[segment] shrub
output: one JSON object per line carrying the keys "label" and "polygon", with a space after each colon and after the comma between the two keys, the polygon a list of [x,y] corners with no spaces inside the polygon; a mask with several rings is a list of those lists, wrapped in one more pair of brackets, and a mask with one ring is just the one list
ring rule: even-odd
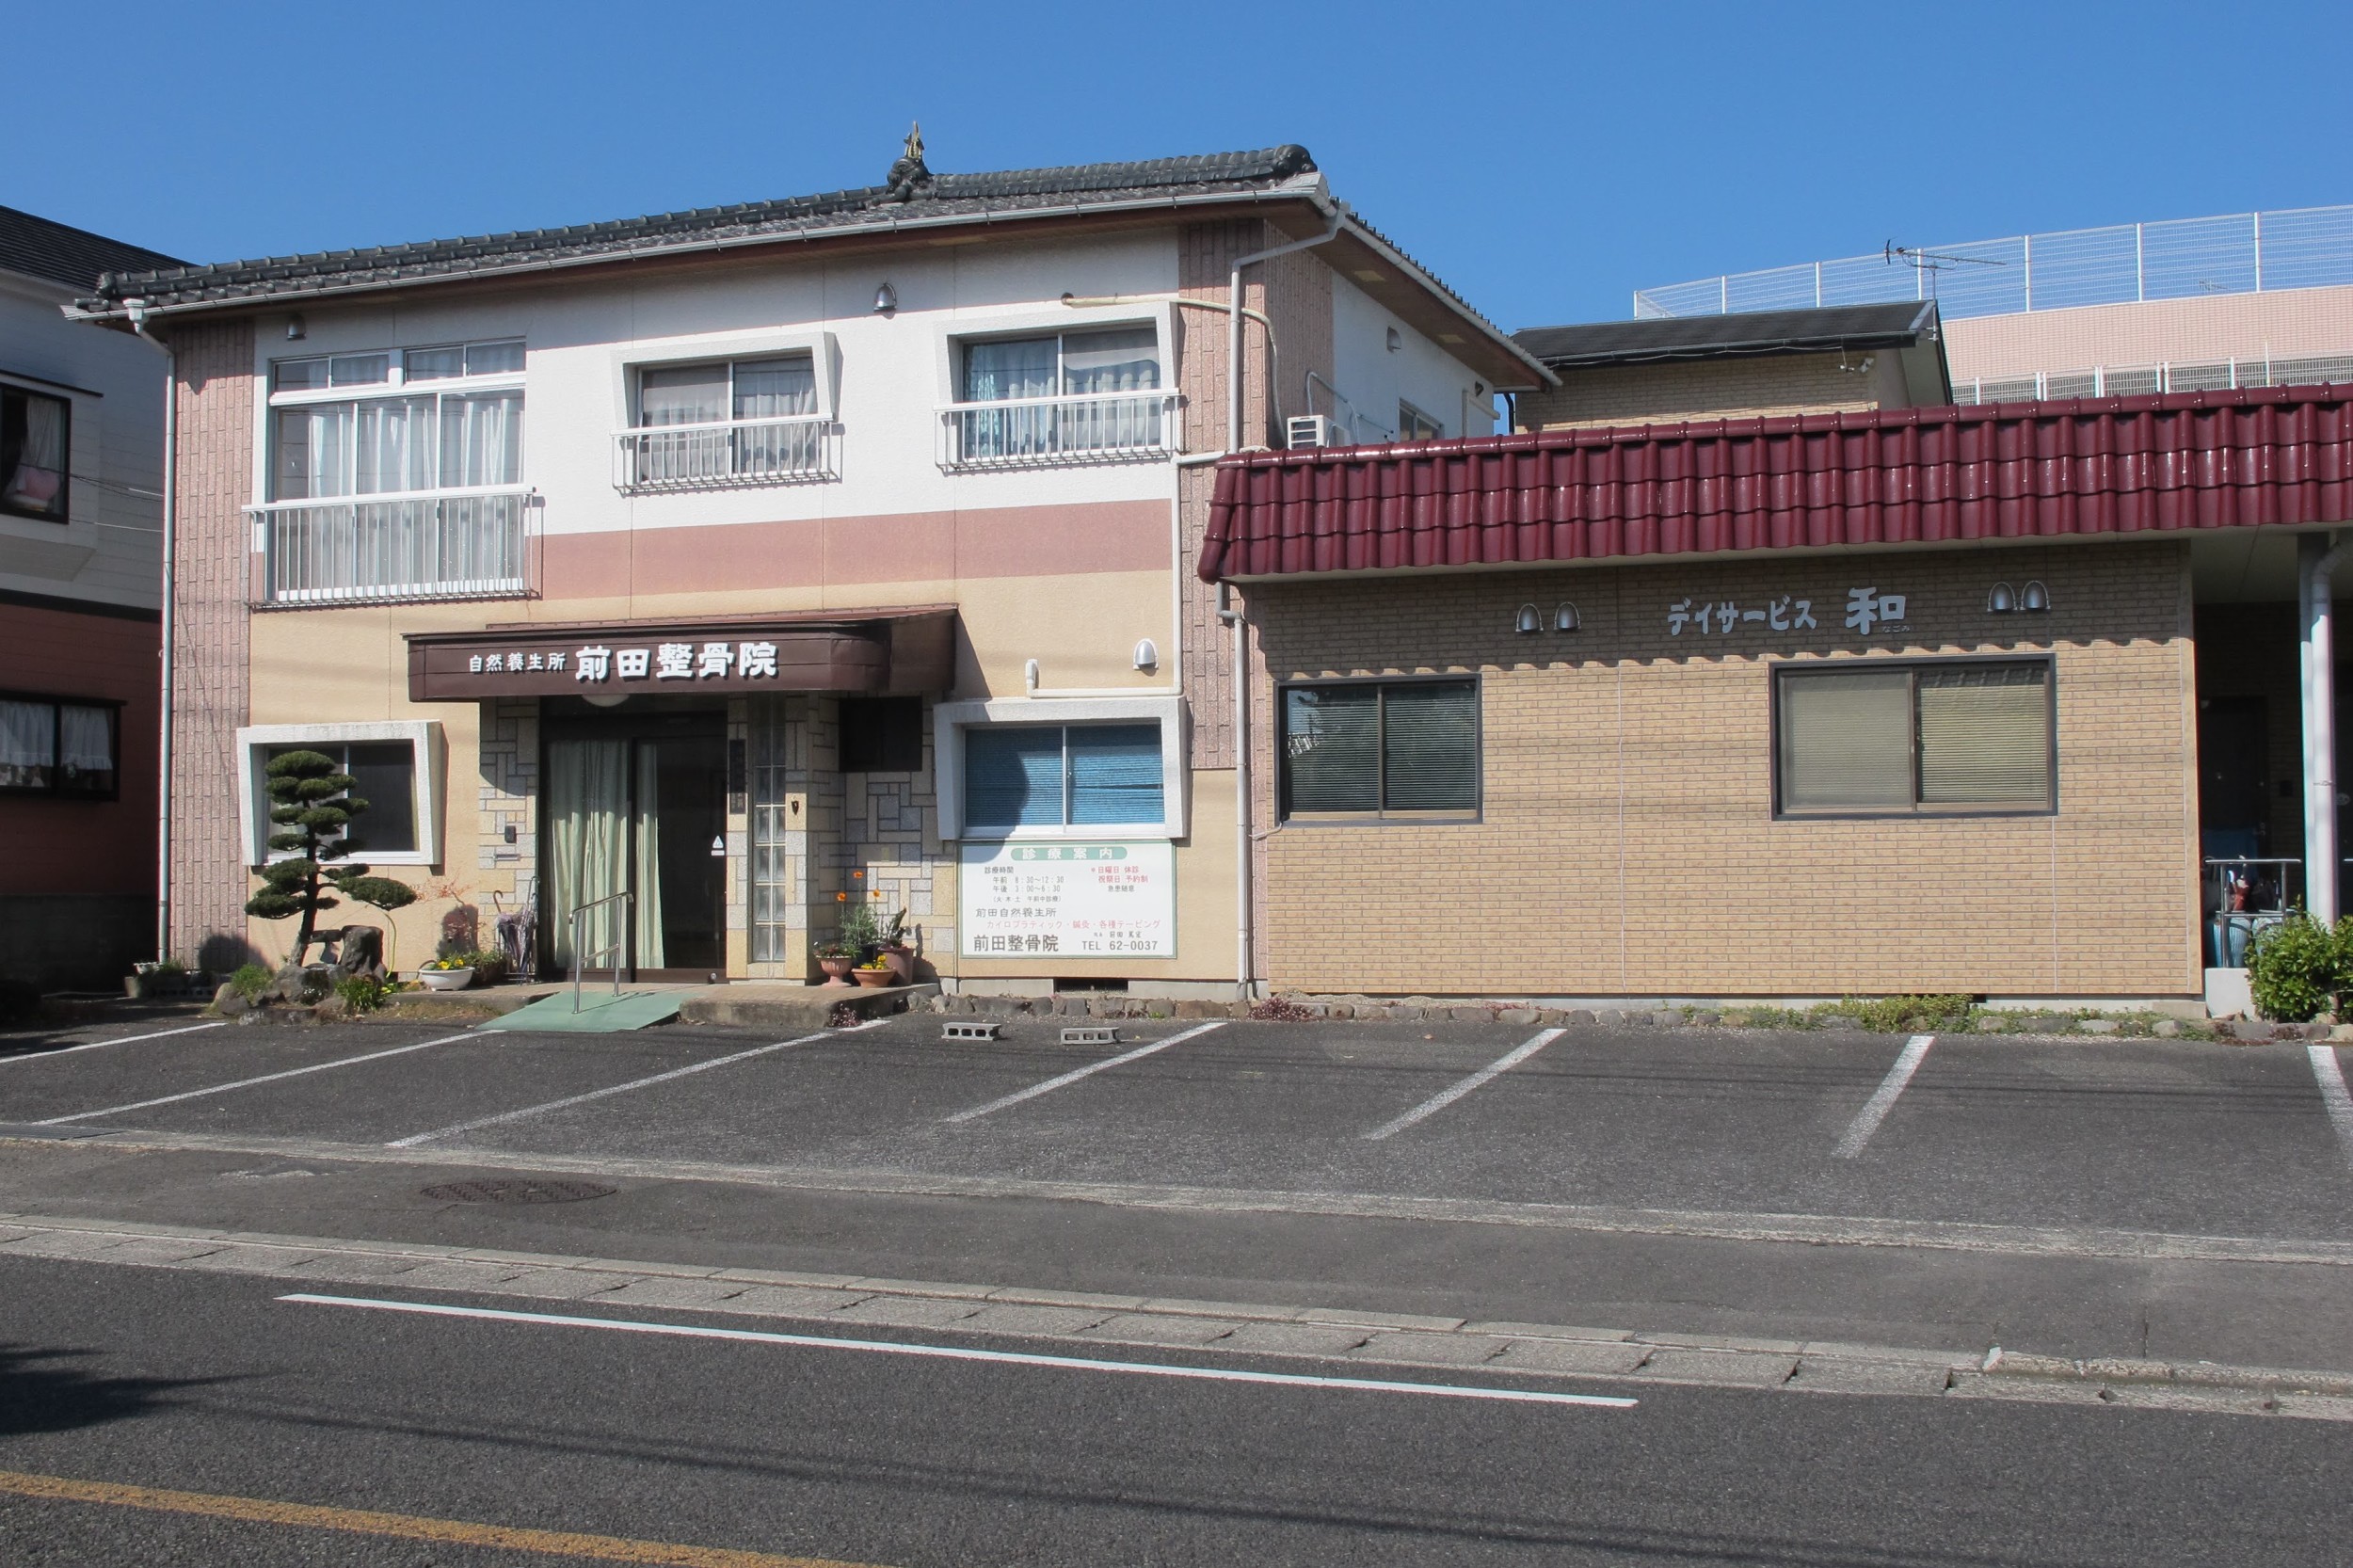
{"label": "shrub", "polygon": [[273,920],[300,916],[292,958],[302,965],[314,937],[317,914],[341,904],[329,889],[388,912],[414,902],[414,890],[398,882],[371,875],[368,866],[343,858],[361,846],[349,831],[351,821],[367,810],[368,802],[350,793],[357,782],[330,759],[313,750],[294,750],[271,759],[265,769],[272,824],[278,828],[267,839],[270,849],[291,852],[291,858],[270,861],[260,872],[265,887],[247,901],[246,913]]}
{"label": "shrub", "polygon": [[1872,1032],[1896,1033],[1949,1028],[1967,1017],[1973,1006],[1973,998],[1960,994],[1907,994],[1870,998],[1848,997],[1818,1009],[1825,1016],[1852,1018],[1858,1026]]}
{"label": "shrub", "polygon": [[373,1012],[382,1005],[389,990],[384,981],[374,975],[355,974],[339,981],[335,986],[336,993],[343,1000],[348,1013],[359,1014]]}
{"label": "shrub", "polygon": [[2353,922],[2341,921],[2333,933],[2297,912],[2280,923],[2257,932],[2247,959],[2251,997],[2259,1012],[2267,1019],[2306,1022],[2329,1007],[2337,991],[2346,988],[2346,949],[2353,944]]}
{"label": "shrub", "polygon": [[275,976],[266,967],[257,964],[246,964],[232,973],[228,982],[241,997],[250,1003],[274,983]]}
{"label": "shrub", "polygon": [[508,960],[504,951],[478,948],[456,955],[475,971],[477,983],[487,984],[498,984],[508,977]]}

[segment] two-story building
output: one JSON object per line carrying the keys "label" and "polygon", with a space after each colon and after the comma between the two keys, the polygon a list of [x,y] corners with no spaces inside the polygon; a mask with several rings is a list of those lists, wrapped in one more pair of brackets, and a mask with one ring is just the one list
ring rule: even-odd
{"label": "two-story building", "polygon": [[914,137],[885,186],[550,231],[108,276],[78,313],[170,346],[176,399],[170,947],[211,965],[285,952],[290,930],[243,915],[269,831],[262,769],[284,747],[327,750],[361,782],[363,858],[422,894],[391,921],[397,967],[528,914],[546,971],[615,945],[638,976],[801,978],[849,899],[906,914],[927,965],[952,987],[1026,991],[1123,984],[1228,994],[1241,974],[1233,633],[1218,592],[1193,573],[1217,456],[1267,444],[1294,418],[1335,440],[1486,434],[1497,392],[1550,386],[1552,374],[1337,200],[1304,148],[995,174],[931,174]]}
{"label": "two-story building", "polygon": [[60,312],[107,271],[177,265],[172,257],[0,206],[0,978],[48,991],[113,987],[133,962],[156,955],[158,665],[166,360],[151,344],[76,328]]}

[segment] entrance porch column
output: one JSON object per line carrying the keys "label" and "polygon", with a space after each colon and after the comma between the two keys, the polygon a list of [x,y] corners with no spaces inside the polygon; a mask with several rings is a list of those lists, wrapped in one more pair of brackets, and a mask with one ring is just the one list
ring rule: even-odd
{"label": "entrance porch column", "polygon": [[2305,907],[2314,920],[2331,926],[2339,917],[2338,876],[2341,854],[2338,839],[2332,592],[2332,571],[2353,550],[2353,545],[2333,535],[2306,534],[2298,537],[2299,652],[2303,744]]}

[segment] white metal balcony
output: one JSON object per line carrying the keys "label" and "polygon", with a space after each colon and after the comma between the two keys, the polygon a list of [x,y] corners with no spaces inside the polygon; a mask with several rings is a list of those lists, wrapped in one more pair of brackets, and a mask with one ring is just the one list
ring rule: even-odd
{"label": "white metal balcony", "polygon": [[526,487],[411,492],[392,497],[358,497],[274,503],[248,508],[254,520],[256,552],[263,559],[262,603],[280,604],[474,599],[518,596],[528,592],[527,519],[535,496]]}
{"label": "white metal balcony", "polygon": [[1074,395],[956,404],[940,408],[940,466],[950,471],[1159,459],[1180,451],[1179,395],[1173,392],[1157,390],[1136,392]]}
{"label": "white metal balcony", "polygon": [[726,421],[636,427],[616,433],[615,488],[627,492],[746,487],[823,480],[839,477],[831,421],[824,416],[797,416],[781,419]]}

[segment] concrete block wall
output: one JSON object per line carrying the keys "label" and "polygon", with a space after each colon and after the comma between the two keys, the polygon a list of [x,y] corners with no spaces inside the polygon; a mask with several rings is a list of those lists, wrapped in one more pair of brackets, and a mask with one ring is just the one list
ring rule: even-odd
{"label": "concrete block wall", "polygon": [[[2094,544],[1261,585],[1257,612],[1270,679],[1259,711],[1270,718],[1273,680],[1461,672],[1481,680],[1483,808],[1479,822],[1274,826],[1260,888],[1264,975],[1282,990],[1595,996],[1765,996],[1954,992],[2096,997],[2194,994],[2199,988],[2194,680],[2187,551],[2178,543]],[[2058,776],[2055,815],[1775,820],[1769,681],[1781,662],[2048,651],[2055,656]],[[1757,605],[1785,596],[1810,598],[1818,627],[1800,633],[1669,634],[1668,605],[1689,596]],[[1841,627],[1848,589],[1866,585],[1908,596],[1908,624],[1865,635]],[[1983,604],[1993,581],[2046,581],[2056,607],[2046,616],[1991,616]],[[1585,629],[1572,635],[1513,633],[1517,604],[1577,602]],[[1274,746],[1270,722],[1254,731],[1262,824],[1273,822]]]}

